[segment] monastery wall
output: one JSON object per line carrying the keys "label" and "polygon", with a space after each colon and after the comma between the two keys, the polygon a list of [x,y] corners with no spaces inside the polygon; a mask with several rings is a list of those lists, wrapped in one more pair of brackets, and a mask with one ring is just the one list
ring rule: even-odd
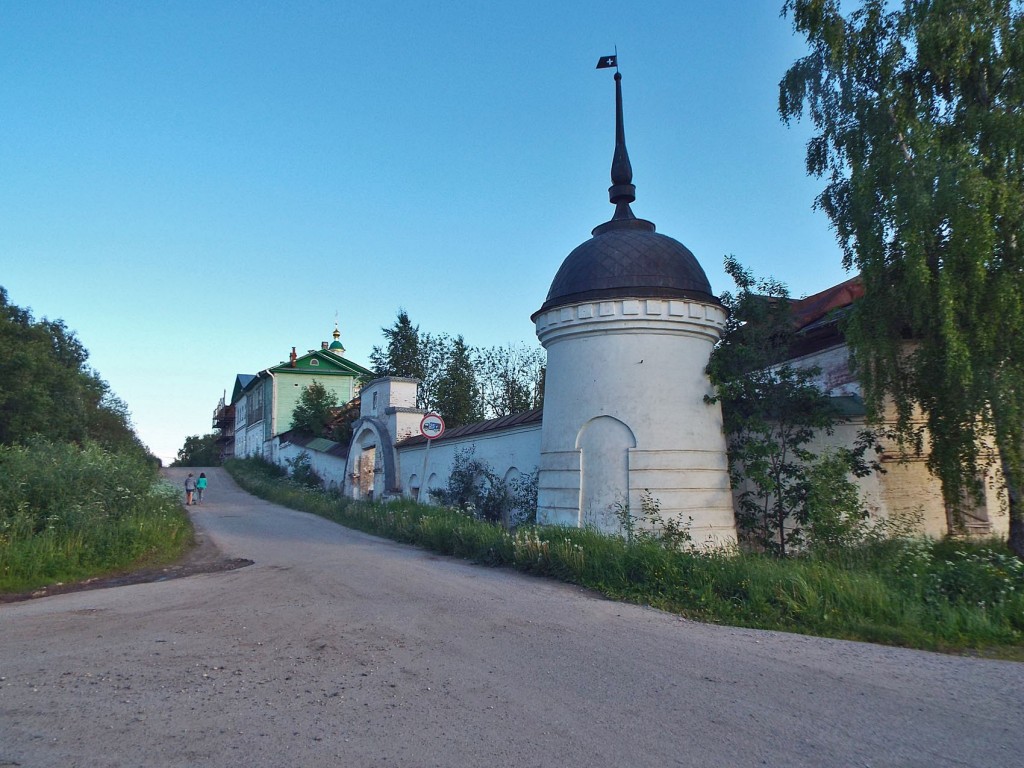
{"label": "monastery wall", "polygon": [[[398,449],[402,495],[414,498],[422,483],[421,478],[426,478],[425,490],[446,487],[458,452],[470,451],[473,458],[487,463],[497,476],[508,482],[522,475],[528,475],[538,468],[540,457],[541,425],[538,423],[504,430],[433,442],[428,452],[424,443]],[[421,501],[430,501],[424,491]],[[425,458],[427,464],[424,472],[424,463]]]}
{"label": "monastery wall", "polygon": [[[866,457],[880,461],[883,470],[855,480],[860,491],[865,508],[871,517],[878,520],[886,520],[936,538],[947,535],[952,525],[941,491],[941,484],[927,468],[928,443],[927,438],[920,454],[903,450],[895,441],[881,436],[882,454]],[[821,371],[813,381],[821,390],[834,397],[853,397],[860,403],[861,387],[851,367],[849,348],[844,342],[792,360],[791,365],[804,368],[817,367]],[[966,513],[960,521],[966,532],[983,535],[1008,536],[1009,520],[1005,500],[1001,499],[997,490],[1001,485],[996,467],[991,467],[981,479],[985,489],[983,500],[965,500]],[[819,456],[824,450],[854,446],[860,432],[871,429],[862,412],[835,427],[832,435],[821,434],[808,447]],[[895,421],[895,414],[888,414],[887,421]]]}

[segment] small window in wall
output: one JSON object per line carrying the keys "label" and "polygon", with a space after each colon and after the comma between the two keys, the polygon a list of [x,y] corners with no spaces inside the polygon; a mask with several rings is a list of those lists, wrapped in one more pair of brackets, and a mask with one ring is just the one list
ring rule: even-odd
{"label": "small window in wall", "polygon": [[309,365],[312,366],[318,366],[319,364],[319,360],[315,358],[309,360]]}
{"label": "small window in wall", "polygon": [[980,498],[976,496],[971,490],[965,489],[961,492],[960,503],[956,509],[947,504],[947,519],[950,532],[971,535],[986,535],[991,533],[991,523],[987,509],[987,501],[985,495],[985,476],[977,478],[981,492]]}

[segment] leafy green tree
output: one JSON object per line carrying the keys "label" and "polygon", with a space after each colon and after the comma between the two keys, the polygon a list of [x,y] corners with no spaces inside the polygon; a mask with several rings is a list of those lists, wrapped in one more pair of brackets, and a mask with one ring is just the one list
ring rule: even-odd
{"label": "leafy green tree", "polygon": [[422,333],[420,348],[423,374],[418,392],[418,407],[432,411],[439,410],[438,400],[439,394],[443,388],[441,383],[447,374],[454,348],[454,341],[449,335],[442,333],[434,334]]}
{"label": "leafy green tree", "polygon": [[474,361],[485,417],[490,418],[505,416],[539,407],[542,397],[542,383],[545,357],[541,348],[530,348],[523,344],[515,345],[509,344],[505,346],[479,349],[475,351]]}
{"label": "leafy green tree", "polygon": [[[866,295],[855,307],[847,330],[872,417],[882,419],[891,400],[900,434],[912,446],[921,447],[927,428],[929,468],[941,479],[947,504],[955,509],[968,491],[981,492],[977,479],[986,461],[986,439],[992,440],[1002,473],[1010,519],[1010,547],[1024,557],[1024,276],[1024,9],[1021,0],[865,0],[844,16],[839,0],[786,0],[782,11],[791,16],[795,30],[806,37],[811,52],[788,70],[780,86],[780,114],[788,123],[807,112],[817,131],[807,146],[807,171],[828,181],[816,204],[828,214],[844,253],[844,266],[860,270]],[[923,426],[914,421],[918,407],[923,415]]]}
{"label": "leafy green tree", "polygon": [[172,465],[178,467],[207,467],[220,466],[221,462],[220,448],[217,433],[209,433],[205,435],[195,435],[186,437],[183,446],[177,453],[176,458]]}
{"label": "leafy green tree", "polygon": [[329,425],[329,439],[347,446],[352,440],[354,423],[360,418],[360,410],[358,401],[354,400],[339,409],[332,415]]}
{"label": "leafy green tree", "polygon": [[[454,338],[444,333],[431,334],[412,324],[405,310],[399,310],[395,324],[390,328],[382,329],[387,343],[373,348],[371,361],[377,375],[412,377],[420,380],[417,399],[419,408],[439,412],[456,407],[460,419],[474,420],[503,416],[541,406],[543,401],[544,355],[542,349],[531,349],[524,345],[484,348],[470,348],[461,336]],[[454,397],[466,402],[471,390],[477,393],[471,397],[475,404],[469,409],[455,405]],[[470,369],[475,386],[466,389]],[[450,375],[457,376],[455,381],[448,381]]]}
{"label": "leafy green tree", "polygon": [[326,436],[333,417],[338,406],[338,398],[336,393],[328,390],[318,381],[314,379],[312,383],[303,389],[292,414],[292,428],[301,433],[317,437],[322,437]]}
{"label": "leafy green tree", "polygon": [[[819,433],[831,433],[838,419],[829,398],[816,384],[820,369],[796,367],[789,362],[795,337],[786,286],[772,279],[757,280],[732,257],[726,257],[725,268],[738,287],[737,294],[723,293],[722,300],[729,312],[726,330],[709,361],[708,372],[722,406],[731,478],[738,495],[737,526],[758,547],[783,557],[804,542],[808,527],[813,527],[812,512],[822,507],[807,503],[824,495],[848,497],[857,493],[847,474],[863,475],[871,471],[863,456],[873,443],[871,434],[863,434],[856,448],[835,453],[829,467],[845,460],[845,471],[828,473],[813,471],[820,459],[809,447]],[[831,490],[815,486],[815,480],[835,485]]]}
{"label": "leafy green tree", "polygon": [[804,536],[808,550],[821,559],[834,559],[853,544],[869,540],[872,535],[879,532],[892,533],[892,528],[874,527],[865,514],[863,502],[856,485],[848,480],[852,465],[861,462],[848,448],[838,448],[826,451],[810,466],[806,477],[807,493],[804,501],[807,523]]}
{"label": "leafy green tree", "polygon": [[0,444],[23,443],[31,438],[42,437],[55,441],[83,443],[92,440],[109,449],[147,452],[134,433],[125,403],[111,393],[106,382],[87,366],[88,351],[61,320],[34,320],[30,311],[9,303],[7,291],[0,286],[0,440]]}
{"label": "leafy green tree", "polygon": [[30,312],[9,303],[6,291],[0,287],[0,379],[3,383],[0,393],[0,444],[22,443],[34,434],[61,441],[86,439],[85,412],[87,399],[82,372],[87,356],[83,347],[61,322],[35,322]]}
{"label": "leafy green tree", "polygon": [[469,348],[465,344],[463,337],[459,335],[454,339],[443,377],[438,381],[435,403],[435,407],[445,420],[447,426],[454,427],[482,420],[482,409],[480,401],[480,392]]}
{"label": "leafy green tree", "polygon": [[[142,443],[134,432],[129,411],[126,403],[111,392],[106,382],[95,379],[99,392],[95,407],[88,410],[87,429],[90,439],[113,451],[133,451],[148,454],[148,450]],[[154,461],[160,461],[151,456]]]}

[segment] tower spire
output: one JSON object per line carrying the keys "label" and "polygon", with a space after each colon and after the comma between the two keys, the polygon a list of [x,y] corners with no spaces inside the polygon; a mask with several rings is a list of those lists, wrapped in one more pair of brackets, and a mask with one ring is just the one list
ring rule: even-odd
{"label": "tower spire", "polygon": [[635,187],[632,183],[632,170],[625,142],[621,82],[621,75],[617,70],[614,76],[616,92],[616,135],[615,146],[611,169],[611,177],[612,185],[609,189],[609,201],[617,207],[612,220],[623,220],[636,219],[629,206],[635,199]]}
{"label": "tower spire", "polygon": [[649,231],[655,231],[655,225],[647,220],[637,219],[629,205],[636,200],[635,187],[632,181],[633,175],[625,140],[621,80],[621,75],[617,69],[617,54],[612,57],[606,57],[599,62],[598,68],[616,66],[616,71],[614,76],[616,93],[616,130],[615,145],[611,168],[611,178],[612,184],[609,188],[609,200],[615,207],[615,212],[611,219],[595,228],[591,233],[597,235],[615,229],[631,229]]}

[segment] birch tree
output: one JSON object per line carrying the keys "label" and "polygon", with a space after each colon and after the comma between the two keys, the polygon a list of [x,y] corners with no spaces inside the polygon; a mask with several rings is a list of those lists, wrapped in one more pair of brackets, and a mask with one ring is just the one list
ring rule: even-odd
{"label": "birch tree", "polygon": [[780,114],[787,123],[808,115],[816,130],[807,147],[807,170],[827,182],[816,203],[829,217],[843,251],[843,265],[862,274],[866,294],[854,309],[847,331],[871,413],[879,419],[887,402],[892,404],[901,436],[919,447],[927,430],[929,468],[941,479],[946,503],[956,509],[967,493],[981,493],[977,479],[986,462],[987,440],[1001,469],[1010,518],[1010,547],[1024,557],[1024,512],[1021,495],[1024,472],[1024,190],[1024,3],[1020,0],[868,0],[786,0],[782,11],[806,40],[810,51],[789,69],[780,85]]}

